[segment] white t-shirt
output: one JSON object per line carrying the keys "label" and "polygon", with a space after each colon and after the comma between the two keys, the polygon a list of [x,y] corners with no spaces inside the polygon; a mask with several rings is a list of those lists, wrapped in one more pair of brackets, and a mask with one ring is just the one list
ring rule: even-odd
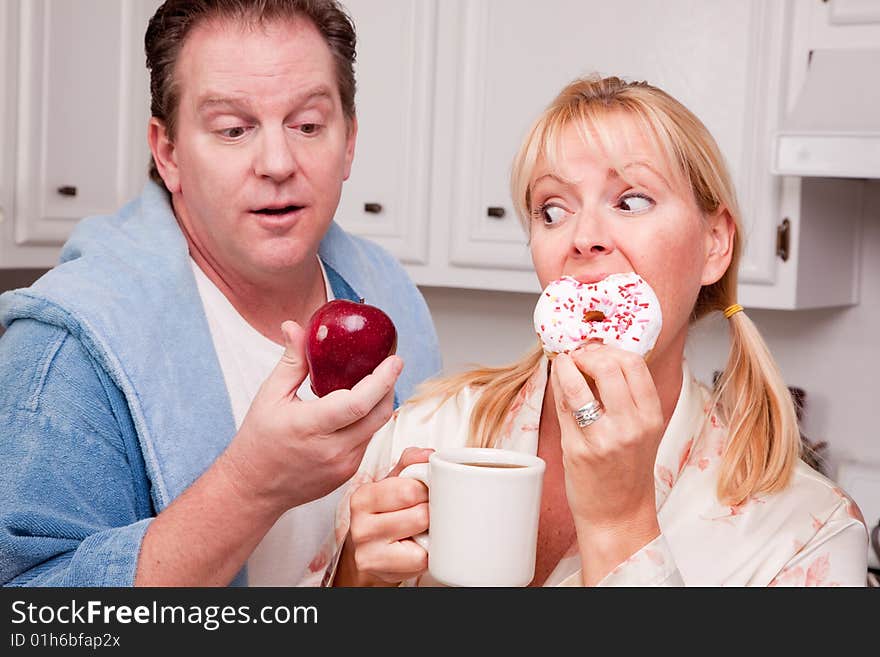
{"label": "white t-shirt", "polygon": [[[212,338],[230,398],[236,429],[240,427],[256,393],[283,355],[284,347],[268,339],[247,323],[225,296],[208,278],[192,259],[191,264],[206,314]],[[301,582],[308,573],[309,562],[320,552],[322,545],[334,531],[336,510],[343,487],[324,497],[289,510],[281,516],[258,545],[247,562],[249,586],[294,586]],[[307,376],[297,393],[300,399],[314,399]],[[328,302],[334,296],[322,264],[321,268]]]}

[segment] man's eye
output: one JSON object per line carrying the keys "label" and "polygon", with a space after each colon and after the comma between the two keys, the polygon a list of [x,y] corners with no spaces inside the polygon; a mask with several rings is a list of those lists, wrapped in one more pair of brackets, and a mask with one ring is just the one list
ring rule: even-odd
{"label": "man's eye", "polygon": [[234,127],[222,130],[218,133],[225,138],[234,140],[239,138],[246,134],[246,128],[241,126]]}
{"label": "man's eye", "polygon": [[650,209],[656,203],[650,198],[641,194],[631,194],[621,198],[618,203],[618,207],[625,212],[632,213],[638,213]]}
{"label": "man's eye", "polygon": [[319,124],[311,123],[305,123],[300,126],[300,131],[307,135],[313,135],[318,132],[320,127]]}

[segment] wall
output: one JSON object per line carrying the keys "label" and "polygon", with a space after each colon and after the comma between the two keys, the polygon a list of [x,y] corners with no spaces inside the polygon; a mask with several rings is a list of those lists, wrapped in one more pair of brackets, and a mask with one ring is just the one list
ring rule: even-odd
{"label": "wall", "polygon": [[[788,383],[804,388],[808,396],[803,426],[805,435],[813,441],[828,440],[832,468],[841,458],[880,463],[880,421],[876,413],[880,389],[874,377],[880,373],[880,242],[880,181],[872,181],[867,187],[861,261],[861,303],[851,308],[804,311],[751,311],[750,315],[764,336]],[[424,288],[424,293],[435,319],[447,372],[462,370],[469,362],[499,365],[514,360],[533,345],[531,318],[535,297],[526,294],[478,292],[438,288]],[[692,368],[703,381],[711,381],[712,371],[723,367],[727,352],[727,335],[724,320],[708,318],[694,329],[688,346],[688,357]]]}

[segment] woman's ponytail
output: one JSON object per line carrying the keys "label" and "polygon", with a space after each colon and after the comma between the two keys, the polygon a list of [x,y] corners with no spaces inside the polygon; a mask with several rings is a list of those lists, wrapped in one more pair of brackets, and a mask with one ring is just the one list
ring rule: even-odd
{"label": "woman's ponytail", "polygon": [[743,312],[736,312],[729,317],[731,346],[727,364],[717,385],[715,401],[719,403],[723,419],[729,431],[729,437],[720,468],[717,493],[720,500],[733,505],[744,501],[752,494],[777,492],[787,485],[800,455],[800,435],[792,397],[764,341],[751,319]]}

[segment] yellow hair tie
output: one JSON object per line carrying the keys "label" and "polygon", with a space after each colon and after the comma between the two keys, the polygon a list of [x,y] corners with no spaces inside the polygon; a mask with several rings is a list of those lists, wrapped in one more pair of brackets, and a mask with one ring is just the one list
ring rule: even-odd
{"label": "yellow hair tie", "polygon": [[738,304],[733,304],[725,309],[723,312],[725,319],[729,319],[733,315],[744,310],[742,306]]}

